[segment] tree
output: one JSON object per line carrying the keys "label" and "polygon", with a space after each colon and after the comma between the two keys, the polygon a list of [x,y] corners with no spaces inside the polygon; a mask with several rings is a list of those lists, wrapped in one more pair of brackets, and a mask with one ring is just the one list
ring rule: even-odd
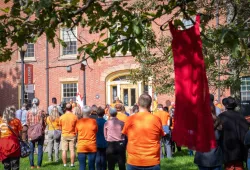
{"label": "tree", "polygon": [[[237,2],[239,1],[227,1],[218,3],[214,2],[201,4],[203,3],[197,1],[191,6],[197,9],[203,9],[203,12],[201,16],[202,29],[201,36],[203,43],[203,53],[205,58],[205,62],[207,70],[207,75],[212,92],[219,88],[223,90],[230,87],[232,95],[239,98],[240,94],[239,91],[241,82],[240,77],[245,74],[245,73],[249,67],[249,39],[245,38],[249,36],[249,27],[246,26],[249,21],[249,2],[245,1]],[[152,84],[158,93],[169,93],[173,92],[174,83],[173,70],[173,64],[170,41],[171,35],[160,38],[153,48],[158,48],[158,52],[162,54],[156,54],[155,50],[149,48],[136,56],[137,61],[141,63],[143,67],[132,71],[132,79],[135,81],[139,79],[143,80],[152,77],[153,79]],[[216,17],[216,15],[220,16],[222,23],[212,27],[210,25],[210,21]],[[174,23],[183,27],[183,24],[177,19]],[[182,13],[187,13],[187,9]],[[141,60],[142,57],[145,60]]]}
{"label": "tree", "polygon": [[[121,1],[105,0],[14,0],[4,0],[6,7],[1,7],[0,20],[0,61],[5,61],[10,60],[15,46],[20,47],[25,43],[30,42],[35,42],[41,36],[45,34],[49,42],[55,47],[55,40],[65,47],[66,45],[56,32],[60,27],[67,27],[72,29],[76,26],[87,28],[90,34],[97,34],[101,37],[97,40],[90,42],[82,41],[78,36],[78,40],[81,44],[78,49],[79,54],[78,58],[84,60],[87,58],[91,58],[95,61],[105,56],[109,55],[114,58],[117,52],[121,52],[125,55],[129,50],[133,56],[137,57],[137,61],[146,69],[136,70],[132,75],[137,76],[136,82],[140,76],[144,80],[149,77],[153,77],[156,89],[160,92],[167,92],[169,88],[173,88],[173,77],[169,74],[172,69],[173,62],[171,55],[170,39],[165,32],[168,27],[167,21],[174,20],[174,25],[184,27],[183,23],[178,18],[181,14],[184,18],[188,19],[199,11],[202,15],[202,35],[204,51],[206,63],[211,80],[210,82],[216,87],[227,86],[236,83],[243,70],[248,68],[249,58],[249,49],[246,38],[249,37],[249,28],[245,27],[249,19],[249,4],[248,0],[226,0],[218,3],[218,7],[220,16],[226,16],[227,10],[230,17],[227,18],[228,22],[218,26],[218,28],[209,27],[210,21],[216,17],[217,1],[189,0],[134,0],[125,0]],[[226,79],[218,83],[217,76],[226,74]],[[162,30],[163,38],[159,39],[155,33]],[[217,64],[219,60],[223,61],[220,69],[218,70]],[[159,25],[159,30],[152,29],[153,25]],[[157,79],[158,73],[162,72],[163,76]],[[164,20],[161,24],[157,23],[159,19]],[[230,60],[224,60],[224,57],[230,57]],[[171,19],[165,19],[168,15]],[[154,67],[160,64],[160,68]]]}

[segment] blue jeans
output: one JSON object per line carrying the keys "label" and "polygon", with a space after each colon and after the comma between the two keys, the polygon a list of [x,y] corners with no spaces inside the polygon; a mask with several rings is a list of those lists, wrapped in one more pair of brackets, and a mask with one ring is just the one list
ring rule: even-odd
{"label": "blue jeans", "polygon": [[188,149],[190,150],[188,150],[188,155],[191,156],[195,155],[193,154],[193,150]]}
{"label": "blue jeans", "polygon": [[222,166],[210,167],[206,167],[198,166],[199,168],[199,170],[222,170]]}
{"label": "blue jeans", "polygon": [[99,170],[106,170],[107,166],[106,155],[106,148],[97,148],[96,159],[96,169]]}
{"label": "blue jeans", "polygon": [[30,141],[29,144],[30,144],[30,148],[31,152],[29,156],[30,166],[34,166],[34,155],[35,145],[37,142],[38,150],[38,159],[37,166],[40,166],[41,168],[43,157],[43,146],[45,137],[44,136],[42,137],[38,140],[34,141]]}
{"label": "blue jeans", "polygon": [[127,165],[127,170],[160,170],[160,164],[153,166],[144,166],[146,167],[142,166],[135,166],[128,164]]}
{"label": "blue jeans", "polygon": [[86,158],[88,158],[88,166],[89,168],[87,169],[91,170],[95,170],[95,166],[96,152],[92,152],[94,153],[78,153],[79,166],[79,170],[85,170],[86,168]]}
{"label": "blue jeans", "polygon": [[[167,136],[162,137],[161,142],[161,150],[160,148],[161,155],[160,153],[162,159],[166,153],[167,158],[171,158],[172,156],[171,141],[171,136],[169,135],[165,135]],[[163,144],[163,148],[162,146]]]}
{"label": "blue jeans", "polygon": [[248,170],[250,170],[250,158],[248,158],[247,161],[247,166]]}

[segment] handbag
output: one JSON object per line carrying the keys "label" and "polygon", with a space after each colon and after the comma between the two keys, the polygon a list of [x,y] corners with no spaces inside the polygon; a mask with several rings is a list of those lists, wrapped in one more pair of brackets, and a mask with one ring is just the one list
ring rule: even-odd
{"label": "handbag", "polygon": [[41,115],[40,121],[37,123],[28,127],[28,140],[31,141],[35,141],[43,137],[44,133],[43,119],[43,115],[41,113],[40,117]]}
{"label": "handbag", "polygon": [[51,124],[54,130],[54,138],[55,140],[59,140],[61,137],[61,132],[62,134],[61,130],[56,130],[53,125],[50,119],[49,117],[49,119]]}
{"label": "handbag", "polygon": [[21,154],[21,158],[24,158],[30,155],[31,151],[30,146],[27,142],[23,141],[19,136],[19,135],[16,134],[12,128],[8,125],[8,127],[11,131],[18,139],[20,144]]}

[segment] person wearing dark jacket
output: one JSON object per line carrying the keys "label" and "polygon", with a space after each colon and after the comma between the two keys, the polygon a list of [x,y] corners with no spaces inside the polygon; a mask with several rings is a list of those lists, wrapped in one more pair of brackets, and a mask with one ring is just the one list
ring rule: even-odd
{"label": "person wearing dark jacket", "polygon": [[91,108],[91,113],[89,117],[90,118],[97,120],[98,118],[97,112],[98,108],[96,105],[92,105]]}
{"label": "person wearing dark jacket", "polygon": [[200,152],[196,152],[195,154],[194,163],[198,165],[199,169],[200,170],[222,170],[223,160],[223,154],[221,146],[221,127],[219,118],[216,115],[215,105],[213,103],[214,96],[211,94],[210,93],[211,110],[212,114],[211,115],[213,118],[214,123],[214,127],[215,135],[217,143],[217,147],[213,149],[209,152],[203,152],[205,153]]}
{"label": "person wearing dark jacket", "polygon": [[247,155],[247,149],[244,145],[244,138],[248,130],[248,124],[246,120],[243,115],[242,115],[238,112],[233,109],[235,109],[237,105],[235,99],[231,97],[223,98],[222,102],[226,109],[226,111],[220,114],[219,117],[221,121],[222,126],[223,140],[222,147],[223,149],[225,170],[242,170],[244,169],[243,164],[244,161],[246,161]]}

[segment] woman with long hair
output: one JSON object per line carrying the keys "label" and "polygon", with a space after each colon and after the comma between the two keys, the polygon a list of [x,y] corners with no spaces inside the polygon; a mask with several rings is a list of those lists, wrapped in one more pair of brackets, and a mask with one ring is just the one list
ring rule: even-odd
{"label": "woman with long hair", "polygon": [[22,127],[21,123],[19,119],[15,118],[15,109],[12,107],[8,107],[4,110],[2,118],[0,118],[0,144],[1,142],[0,149],[0,162],[1,160],[4,166],[4,170],[19,170],[20,160],[20,156],[21,152],[18,137],[19,136],[21,131],[22,131]]}
{"label": "woman with long hair", "polygon": [[49,162],[52,161],[52,157],[53,149],[55,150],[55,162],[58,162],[59,160],[59,153],[60,139],[55,139],[54,132],[56,130],[60,130],[59,121],[59,112],[57,106],[54,106],[51,112],[51,115],[47,117],[47,120],[46,120],[48,127],[48,156]]}
{"label": "woman with long hair", "polygon": [[78,119],[81,119],[82,118],[82,114],[81,109],[79,106],[75,106],[72,110],[72,112],[76,115]]}

